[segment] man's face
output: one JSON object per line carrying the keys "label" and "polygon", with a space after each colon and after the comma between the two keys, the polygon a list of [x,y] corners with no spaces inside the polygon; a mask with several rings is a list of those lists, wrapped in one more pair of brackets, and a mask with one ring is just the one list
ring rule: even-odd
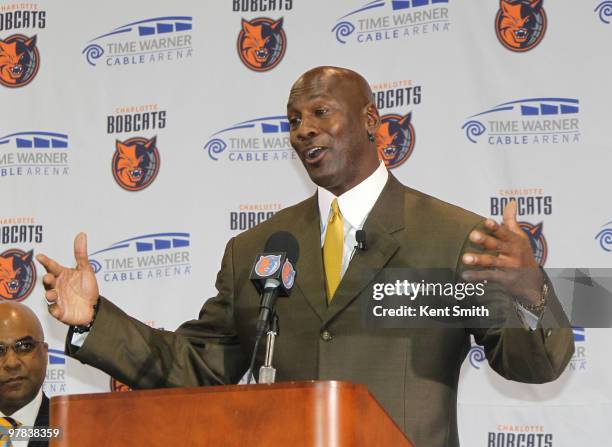
{"label": "man's face", "polygon": [[304,76],[294,85],[288,101],[287,112],[290,125],[290,140],[313,182],[338,196],[355,186],[369,176],[378,165],[376,149],[367,139],[369,112],[373,109],[359,92],[355,92],[355,82],[343,81],[332,76]]}
{"label": "man's face", "polygon": [[[0,344],[8,348],[7,352],[0,359],[0,409],[4,412],[10,411],[14,412],[26,405],[34,399],[43,383],[45,377],[47,362],[47,343],[36,343],[42,341],[42,334],[37,321],[32,319],[30,315],[11,311],[5,319],[6,312],[0,311],[4,321],[0,321]],[[18,340],[25,343],[34,342],[35,346],[31,352],[18,354],[13,351],[9,346],[13,346]]]}

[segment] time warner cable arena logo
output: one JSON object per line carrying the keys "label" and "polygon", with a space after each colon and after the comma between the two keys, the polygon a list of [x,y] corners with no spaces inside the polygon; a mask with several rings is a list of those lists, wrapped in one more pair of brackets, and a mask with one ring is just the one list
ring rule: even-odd
{"label": "time warner cable arena logo", "polygon": [[575,343],[575,351],[571,359],[568,367],[570,371],[582,371],[587,369],[586,337],[586,329],[583,327],[572,327],[574,341]]}
{"label": "time warner cable arena logo", "polygon": [[149,234],[135,237],[117,242],[107,248],[95,252],[89,255],[89,261],[95,273],[100,275],[105,282],[118,282],[166,278],[191,274],[190,251],[190,233],[173,233],[165,233]]}
{"label": "time warner cable arena logo", "polygon": [[601,248],[602,249],[607,252],[612,252],[612,220],[601,227],[601,229],[594,238],[597,240]]}
{"label": "time warner cable arena logo", "polygon": [[298,159],[290,144],[289,135],[289,123],[285,114],[252,119],[234,124],[211,135],[204,148],[210,158],[215,161],[225,158],[230,161],[249,162],[262,162]]}
{"label": "time warner cable arena logo", "polygon": [[367,2],[357,9],[349,12],[338,19],[332,29],[338,42],[345,44],[351,42],[355,42],[360,44],[417,37],[428,34],[449,31],[450,26],[448,0],[376,0]]}
{"label": "time warner cable arena logo", "polygon": [[162,62],[175,62],[191,57],[193,53],[192,40],[192,16],[168,16],[148,19],[132,22],[118,27],[90,40],[82,52],[89,64],[96,67],[100,59],[105,65],[111,67]]}
{"label": "time warner cable arena logo", "polygon": [[68,149],[68,134],[38,131],[26,131],[14,133],[0,137],[0,177],[21,176],[64,176],[69,174]]}
{"label": "time warner cable arena logo", "polygon": [[579,100],[571,98],[532,98],[512,101],[500,104],[492,108],[469,117],[462,127],[468,140],[475,144],[484,140],[490,146],[502,145],[571,144],[580,142]]}
{"label": "time warner cable arena logo", "polygon": [[612,0],[605,0],[597,5],[594,11],[598,16],[601,21],[602,22],[609,25],[611,23],[612,13]]}
{"label": "time warner cable arena logo", "polygon": [[48,348],[48,363],[45,378],[43,385],[43,391],[50,396],[67,393],[66,378],[65,374],[66,372],[66,356],[63,349],[56,349]]}

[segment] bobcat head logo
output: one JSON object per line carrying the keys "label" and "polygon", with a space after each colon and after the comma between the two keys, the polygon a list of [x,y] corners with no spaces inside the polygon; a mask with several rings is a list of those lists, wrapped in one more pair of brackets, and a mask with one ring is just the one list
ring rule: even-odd
{"label": "bobcat head logo", "polygon": [[0,300],[6,300],[21,301],[28,297],[35,285],[36,279],[36,270],[33,261],[33,250],[27,252],[17,249],[11,249],[0,254]]}
{"label": "bobcat head logo", "polygon": [[159,170],[160,163],[160,159],[156,144],[156,136],[148,140],[141,137],[133,137],[123,142],[116,140],[116,149],[112,161],[112,165],[113,175],[118,184],[123,188],[130,191],[139,191],[149,186],[155,179]]}
{"label": "bobcat head logo", "polygon": [[406,115],[402,116],[395,114],[389,114],[381,117],[381,123],[376,136],[376,143],[379,157],[389,169],[395,168],[405,162],[411,154],[415,143],[415,133],[411,121],[412,111]]}
{"label": "bobcat head logo", "polygon": [[255,71],[267,71],[277,66],[282,59],[286,49],[286,36],[282,27],[283,23],[283,17],[275,21],[268,18],[257,18],[250,21],[242,20],[242,28],[238,36],[237,47],[240,58],[247,67]]}
{"label": "bobcat head logo", "polygon": [[22,87],[30,83],[34,78],[38,71],[40,58],[38,50],[36,46],[36,36],[29,38],[23,35],[17,34],[0,41],[0,84],[10,88]]}
{"label": "bobcat head logo", "polygon": [[528,222],[519,222],[519,225],[524,232],[528,236],[533,253],[536,260],[540,266],[544,266],[547,256],[548,251],[547,247],[547,243],[542,231],[543,229],[543,221],[536,225],[534,225]]}
{"label": "bobcat head logo", "polygon": [[522,52],[530,50],[539,44],[543,37],[547,27],[547,21],[545,13],[542,7],[543,0],[501,0],[499,9],[496,18],[496,33],[499,40],[507,49],[517,52]]}

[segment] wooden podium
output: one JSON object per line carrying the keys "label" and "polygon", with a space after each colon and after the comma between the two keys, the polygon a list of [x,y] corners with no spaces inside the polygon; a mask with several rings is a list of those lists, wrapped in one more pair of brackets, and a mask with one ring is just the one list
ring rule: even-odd
{"label": "wooden podium", "polygon": [[250,385],[191,388],[181,388],[53,397],[50,404],[51,426],[63,427],[62,439],[51,440],[50,447],[103,446],[195,446],[336,447],[390,447],[414,447],[363,385],[333,381],[329,382],[288,382],[271,385]]}

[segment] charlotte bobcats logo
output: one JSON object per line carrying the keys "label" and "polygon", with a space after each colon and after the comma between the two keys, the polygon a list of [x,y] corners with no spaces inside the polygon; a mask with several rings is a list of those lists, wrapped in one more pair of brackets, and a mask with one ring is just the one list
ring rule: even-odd
{"label": "charlotte bobcats logo", "polygon": [[155,179],[158,173],[160,164],[160,157],[156,145],[156,136],[148,140],[141,137],[133,137],[123,142],[116,140],[116,149],[112,161],[112,167],[113,175],[118,184],[123,188],[130,191],[139,191],[149,186]]}
{"label": "charlotte bobcats logo", "polygon": [[40,57],[39,52],[36,46],[36,36],[29,38],[21,34],[17,34],[0,41],[0,83],[6,87],[13,88],[22,87],[30,83],[34,78],[38,72],[40,61]]}
{"label": "charlotte bobcats logo", "polygon": [[0,300],[4,300],[21,301],[28,297],[34,288],[36,280],[36,271],[33,259],[33,250],[27,252],[17,249],[10,249],[0,254]]}
{"label": "charlotte bobcats logo", "polygon": [[282,27],[283,23],[283,17],[275,21],[268,18],[257,18],[250,21],[242,20],[242,29],[238,35],[237,44],[237,49],[241,60],[247,67],[255,71],[266,71],[270,70],[278,65],[284,56],[286,48],[286,36]]}
{"label": "charlotte bobcats logo", "polygon": [[497,36],[502,45],[511,51],[522,52],[530,50],[539,44],[545,33],[547,26],[547,20],[545,12],[542,6],[543,0],[501,0],[495,23]]}
{"label": "charlotte bobcats logo", "polygon": [[110,382],[110,388],[112,392],[127,392],[132,391],[130,387],[114,378],[111,377]]}
{"label": "charlotte bobcats logo", "polygon": [[407,160],[413,150],[415,142],[415,133],[411,121],[412,111],[404,116],[393,114],[385,115],[381,117],[381,123],[376,136],[376,141],[379,159],[383,160],[387,168],[391,169],[397,167]]}
{"label": "charlotte bobcats logo", "polygon": [[540,266],[544,266],[547,257],[548,251],[547,243],[542,231],[543,229],[543,221],[536,225],[526,222],[518,222],[521,228],[529,238],[530,244],[535,258]]}
{"label": "charlotte bobcats logo", "polygon": [[265,256],[260,256],[257,262],[255,267],[255,271],[259,276],[264,277],[269,276],[273,274],[280,268],[281,255],[267,255]]}

